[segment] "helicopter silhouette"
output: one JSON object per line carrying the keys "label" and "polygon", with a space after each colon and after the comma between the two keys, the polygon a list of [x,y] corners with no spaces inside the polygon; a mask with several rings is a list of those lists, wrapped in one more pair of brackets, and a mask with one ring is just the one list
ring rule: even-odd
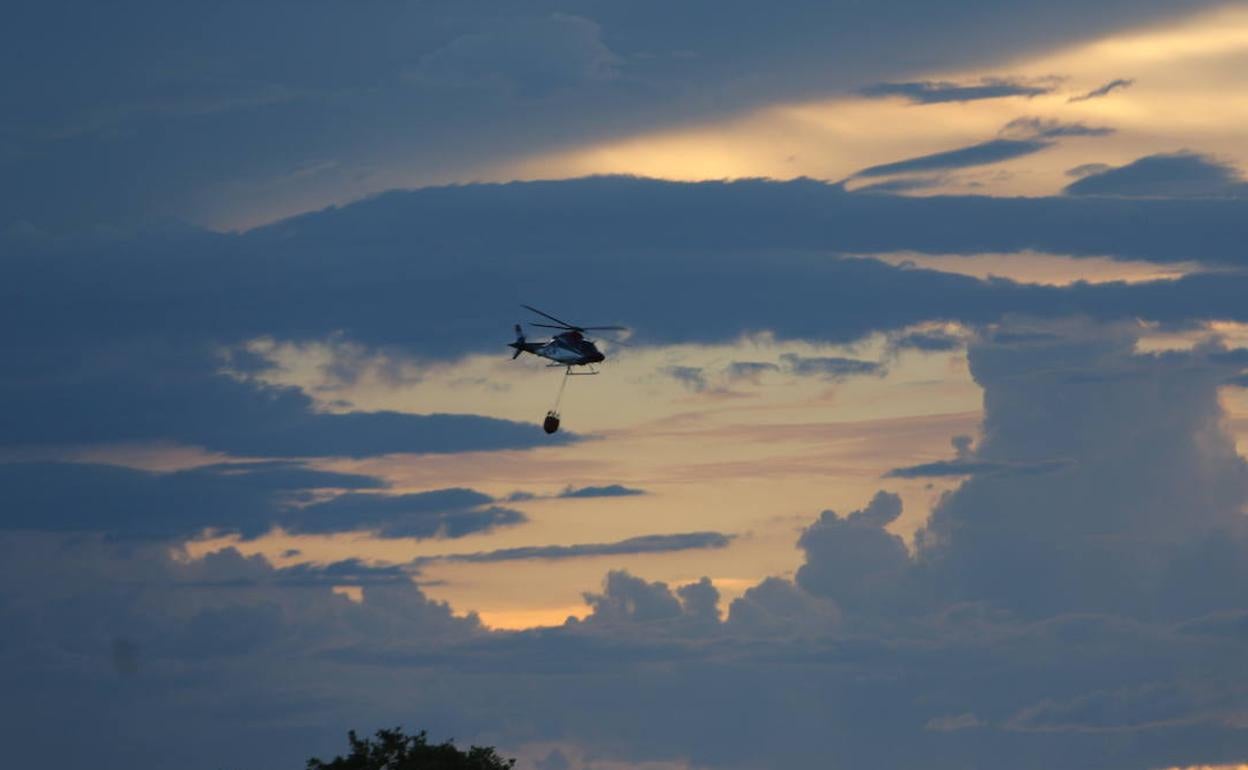
{"label": "helicopter silhouette", "polygon": [[[525,352],[554,362],[547,366],[565,368],[565,375],[553,408],[548,412],[543,424],[544,431],[551,435],[558,430],[560,422],[558,408],[568,376],[579,375],[594,375],[598,373],[592,366],[606,360],[606,356],[601,352],[592,340],[586,338],[585,333],[591,331],[624,331],[628,327],[614,326],[581,326],[569,323],[529,305],[521,306],[553,322],[558,325],[530,322],[529,326],[561,330],[549,339],[541,342],[531,342],[526,339],[521,324],[515,324],[516,340],[507,345],[515,350],[512,361]],[[573,367],[587,367],[590,371],[573,371]]]}

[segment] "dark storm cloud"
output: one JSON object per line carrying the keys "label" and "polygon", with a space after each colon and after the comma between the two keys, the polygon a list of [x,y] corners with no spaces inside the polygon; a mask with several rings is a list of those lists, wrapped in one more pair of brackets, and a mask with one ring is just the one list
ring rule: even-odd
{"label": "dark storm cloud", "polygon": [[518,511],[491,506],[492,498],[469,489],[450,489],[402,495],[348,491],[321,502],[312,502],[311,494],[318,491],[378,490],[386,486],[382,480],[369,476],[321,471],[294,463],[272,462],[218,464],[167,473],[159,473],[109,465],[48,462],[0,463],[0,496],[5,502],[0,529],[101,533],[117,539],[171,539],[193,537],[209,529],[253,538],[279,525],[291,532],[327,533],[371,530],[384,537],[458,537],[526,521]]}
{"label": "dark storm cloud", "polygon": [[1126,165],[1088,173],[1065,188],[1065,194],[1134,197],[1217,197],[1248,198],[1248,184],[1234,166],[1197,153],[1185,151],[1176,153],[1145,156]]}
{"label": "dark storm cloud", "polygon": [[726,548],[734,537],[716,532],[693,532],[662,535],[644,535],[608,543],[593,543],[562,546],[528,546],[502,549],[486,552],[423,557],[417,560],[418,564],[441,561],[472,563],[485,563],[532,560],[557,560],[605,556],[637,554],[664,553],[689,550]]}
{"label": "dark storm cloud", "polygon": [[1081,95],[1073,96],[1066,100],[1070,103],[1085,101],[1106,96],[1116,90],[1127,88],[1134,84],[1135,80],[1119,78],[1110,81],[1101,86],[1091,90]]}
{"label": "dark storm cloud", "polygon": [[[0,426],[4,444],[26,446],[129,441],[171,441],[239,455],[290,457],[337,456],[363,457],[396,452],[458,452],[527,447],[550,443],[529,425],[472,415],[414,415],[387,411],[330,413],[318,410],[309,395],[296,388],[267,385],[255,380],[242,380],[221,372],[223,363],[205,341],[219,327],[205,319],[186,319],[200,329],[169,330],[172,339],[190,332],[200,340],[161,340],[161,328],[140,331],[137,317],[129,339],[120,330],[115,340],[96,339],[104,333],[92,325],[101,320],[88,312],[79,318],[63,317],[54,322],[65,336],[38,350],[37,334],[17,331],[7,342],[25,367],[0,376]],[[171,313],[182,300],[176,294],[165,297]],[[133,312],[118,306],[114,312],[123,317]]]}
{"label": "dark storm cloud", "polygon": [[975,83],[958,83],[946,81],[921,81],[886,83],[879,83],[860,89],[857,93],[870,97],[881,97],[898,96],[919,104],[971,101],[1016,96],[1032,97],[1050,93],[1056,86],[1006,78],[988,78]]}
{"label": "dark storm cloud", "polygon": [[59,531],[93,531],[126,538],[167,538],[192,536],[210,528],[253,536],[268,530],[283,502],[316,489],[353,489],[382,487],[382,481],[366,476],[319,471],[288,463],[231,463],[168,473],[158,473],[107,465],[64,463],[0,463],[0,494],[5,500],[2,528]]}
{"label": "dark storm cloud", "polygon": [[[1137,285],[1026,286],[836,257],[837,252],[999,253],[1021,250],[1214,264],[1240,264],[1248,231],[1248,201],[1233,199],[1156,200],[1081,196],[1010,199],[860,195],[814,181],[685,184],[622,178],[596,178],[564,182],[469,186],[393,193],[351,206],[307,215],[238,237],[179,230],[70,239],[11,232],[0,240],[0,348],[11,365],[0,373],[0,442],[15,446],[166,440],[249,456],[346,456],[523,448],[572,439],[545,436],[530,426],[476,416],[322,411],[305,392],[259,382],[270,365],[242,347],[257,336],[302,343],[341,339],[360,347],[346,367],[373,353],[414,364],[500,349],[523,301],[558,307],[560,314],[583,323],[630,322],[646,342],[731,342],[744,334],[771,330],[778,338],[840,343],[937,319],[983,324],[1016,312],[1046,317],[1078,312],[1097,318],[1141,317],[1170,323],[1212,318],[1246,320],[1244,275],[1228,274]],[[573,274],[593,288],[592,296],[544,300],[547,275]],[[676,365],[666,371],[696,389],[709,387],[705,371]],[[710,271],[716,275],[716,291],[689,293]],[[1066,130],[1046,125],[1028,131]]]}
{"label": "dark storm cloud", "polygon": [[[146,239],[43,247],[31,242],[10,242],[6,251],[5,313],[16,323],[4,336],[14,347],[72,335],[75,343],[167,333],[229,344],[264,334],[290,339],[322,339],[336,329],[366,345],[389,346],[438,357],[495,349],[504,315],[521,313],[516,304],[542,294],[537,277],[569,270],[594,282],[595,300],[565,300],[562,313],[581,322],[634,321],[639,331],[684,339],[729,339],[741,331],[771,327],[784,334],[851,335],[909,316],[976,317],[994,302],[1023,312],[1043,312],[1044,304],[1081,304],[1080,291],[990,286],[973,279],[830,258],[777,254],[777,250],[864,252],[910,250],[934,253],[1006,252],[1031,249],[1057,253],[1225,263],[1241,260],[1247,205],[1238,201],[1157,201],[861,196],[813,181],[684,184],[620,178],[599,178],[567,182],[474,186],[394,193],[357,205],[298,218],[242,237],[197,236],[188,240]],[[714,266],[720,291],[701,294],[689,313],[687,287]],[[1111,306],[1155,287],[1130,292],[1113,286],[1090,290]],[[638,295],[654,298],[643,318],[624,317]],[[126,301],[125,286],[143,285],[143,305]],[[819,306],[821,323],[797,320]],[[1166,284],[1172,298],[1184,295],[1181,282]],[[154,331],[148,320],[157,313],[164,325]],[[489,231],[473,230],[477,221],[491,221]],[[1194,229],[1203,234],[1198,247],[1188,236]],[[176,271],[165,255],[179,253]]]}
{"label": "dark storm cloud", "polygon": [[[747,588],[721,620],[709,579],[676,587],[617,569],[584,596],[591,614],[562,626],[514,633],[484,631],[475,617],[459,618],[408,583],[367,586],[360,605],[304,585],[289,585],[262,559],[225,551],[200,561],[181,561],[160,550],[134,557],[102,542],[12,535],[0,538],[0,581],[25,587],[1,602],[0,697],[14,701],[10,725],[37,739],[80,717],[97,765],[148,767],[154,746],[181,757],[192,744],[210,768],[265,751],[266,765],[288,765],[311,753],[309,731],[337,734],[344,724],[391,724],[398,717],[459,736],[488,735],[492,744],[550,746],[624,762],[677,761],[714,769],[835,766],[1113,770],[1234,763],[1248,751],[1242,720],[1245,597],[1248,593],[1248,467],[1236,453],[1217,394],[1222,382],[1242,370],[1242,354],[1211,341],[1182,352],[1138,353],[1139,324],[1027,320],[978,331],[967,350],[972,374],[986,393],[980,438],[955,437],[957,456],[992,463],[1027,463],[1058,456],[1075,460],[1052,476],[978,473],[940,501],[912,551],[890,530],[902,513],[899,496],[883,491],[848,516],[825,511],[799,535],[804,557],[794,580],[772,577]],[[86,716],[111,709],[117,716],[104,728]],[[307,729],[277,730],[295,712]],[[128,748],[136,735],[149,736],[141,757]],[[125,674],[117,671],[117,639],[125,643]],[[124,686],[99,687],[105,676],[123,677]],[[519,707],[532,718],[509,721]]]}
{"label": "dark storm cloud", "polygon": [[[1248,547],[1248,522],[1239,511],[1248,499],[1248,468],[1223,429],[1217,390],[1239,367],[1223,349],[1204,347],[1187,353],[1134,354],[1137,331],[1130,325],[1102,328],[1072,325],[1055,335],[992,335],[972,346],[970,360],[973,376],[986,389],[983,438],[966,460],[1017,467],[1067,461],[1045,473],[977,473],[936,508],[919,542],[934,571],[955,583],[950,589],[969,599],[987,600],[1027,615],[1087,611],[1150,617],[1187,617],[1241,606],[1230,586],[1244,586],[1248,573],[1229,553]],[[1190,563],[1203,562],[1200,576],[1185,574]],[[1130,536],[1105,539],[1107,531]],[[1205,480],[1193,487],[1191,473]]]}
{"label": "dark storm cloud", "polygon": [[[142,0],[100,6],[85,0],[23,4],[0,30],[6,66],[1,70],[0,173],[0,228],[20,220],[53,227],[110,224],[172,214],[216,221],[263,218],[268,211],[294,212],[416,180],[469,178],[481,164],[683,123],[732,115],[777,102],[825,96],[913,72],[918,61],[931,68],[968,66],[1171,15],[1174,5],[1160,0],[1111,0],[1092,7],[1070,1],[1007,7],[976,0],[921,7],[902,0],[868,3],[794,1],[780,13],[746,4],[727,7],[703,0],[674,9],[667,3],[483,3],[453,9],[414,3],[217,2],[209,6]],[[980,30],[974,46],[960,45],[970,29]]]}

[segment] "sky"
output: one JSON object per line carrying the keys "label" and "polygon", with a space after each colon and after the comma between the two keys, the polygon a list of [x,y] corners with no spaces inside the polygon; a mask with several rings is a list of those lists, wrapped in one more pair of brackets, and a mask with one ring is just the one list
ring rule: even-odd
{"label": "sky", "polygon": [[[522,770],[768,770],[784,768],[1248,768],[1248,361],[1248,4],[1135,1],[668,3],[169,2],[61,0],[6,8],[0,41],[0,734],[13,764],[108,768],[279,769],[346,750],[346,733],[400,725],[464,744],[494,745]],[[558,403],[560,432],[542,432],[564,374],[532,355],[511,359],[512,324],[542,322],[525,304],[584,325],[616,325],[597,376],[570,378]]]}

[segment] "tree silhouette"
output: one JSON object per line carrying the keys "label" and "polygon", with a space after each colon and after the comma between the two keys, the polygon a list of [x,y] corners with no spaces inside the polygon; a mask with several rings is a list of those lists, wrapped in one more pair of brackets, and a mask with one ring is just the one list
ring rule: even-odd
{"label": "tree silhouette", "polygon": [[509,770],[515,765],[515,759],[503,759],[493,748],[473,746],[467,751],[458,750],[450,740],[440,744],[429,744],[425,730],[413,736],[405,735],[400,728],[378,730],[374,738],[359,739],[354,731],[349,731],[350,753],[327,762],[315,758],[307,760],[307,770]]}

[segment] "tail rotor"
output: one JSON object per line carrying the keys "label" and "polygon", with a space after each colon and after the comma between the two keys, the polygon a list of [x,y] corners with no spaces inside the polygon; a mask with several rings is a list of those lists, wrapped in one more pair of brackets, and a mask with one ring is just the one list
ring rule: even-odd
{"label": "tail rotor", "polygon": [[516,341],[508,345],[516,350],[511,360],[515,360],[524,350],[525,339],[521,325],[517,323],[514,326],[514,330],[516,334]]}

